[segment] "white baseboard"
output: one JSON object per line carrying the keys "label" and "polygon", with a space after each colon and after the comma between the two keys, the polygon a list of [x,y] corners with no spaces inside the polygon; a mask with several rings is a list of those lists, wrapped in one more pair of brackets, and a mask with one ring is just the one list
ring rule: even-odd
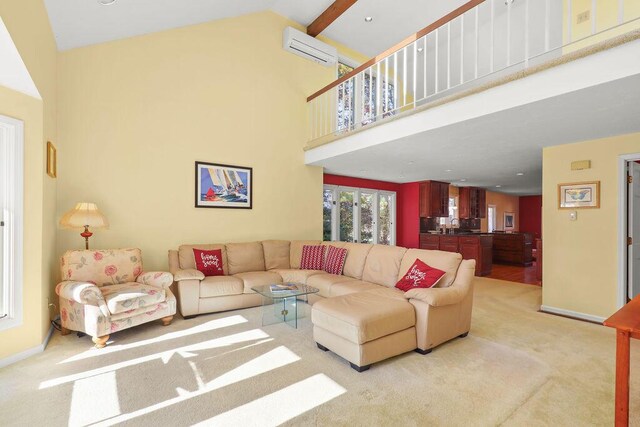
{"label": "white baseboard", "polygon": [[587,314],[570,310],[562,309],[544,305],[541,305],[540,309],[542,312],[575,318],[578,319],[601,324],[604,322],[605,318],[603,317]]}
{"label": "white baseboard", "polygon": [[2,359],[0,359],[0,368],[2,368],[25,359],[39,353],[43,352],[47,345],[52,335],[54,330],[53,325],[51,325],[48,333],[44,340],[41,344],[37,346],[24,351]]}

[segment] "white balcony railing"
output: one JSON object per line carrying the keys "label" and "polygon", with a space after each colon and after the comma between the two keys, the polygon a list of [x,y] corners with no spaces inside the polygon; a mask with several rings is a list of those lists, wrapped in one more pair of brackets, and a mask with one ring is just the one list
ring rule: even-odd
{"label": "white balcony railing", "polygon": [[[443,97],[487,83],[526,68],[540,64],[580,47],[585,39],[601,40],[593,36],[607,37],[605,33],[616,34],[613,29],[637,20],[640,14],[640,0],[472,0],[380,55],[363,64],[347,75],[335,81],[308,98],[310,129],[309,141],[313,144],[360,128],[406,111],[410,111]],[[578,5],[590,7],[584,11],[576,9]]]}

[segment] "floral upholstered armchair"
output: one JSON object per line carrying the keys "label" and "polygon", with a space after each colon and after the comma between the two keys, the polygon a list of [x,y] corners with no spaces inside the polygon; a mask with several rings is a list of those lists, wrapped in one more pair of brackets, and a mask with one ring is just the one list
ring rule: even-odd
{"label": "floral upholstered armchair", "polygon": [[176,311],[176,299],[169,288],[173,281],[173,275],[167,272],[143,272],[140,249],[118,249],[116,250],[90,250],[66,251],[61,260],[62,282],[56,286],[56,292],[59,297],[62,332],[63,336],[73,331],[83,332],[91,336],[97,348],[104,347],[111,333],[158,319],[166,326],[170,324]]}

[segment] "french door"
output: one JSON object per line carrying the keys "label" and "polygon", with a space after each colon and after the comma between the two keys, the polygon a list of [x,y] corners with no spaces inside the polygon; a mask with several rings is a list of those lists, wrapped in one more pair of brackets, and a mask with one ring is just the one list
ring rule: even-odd
{"label": "french door", "polygon": [[369,243],[377,243],[391,245],[395,245],[396,193],[392,192],[359,188],[325,185],[323,199],[323,228],[324,240]]}

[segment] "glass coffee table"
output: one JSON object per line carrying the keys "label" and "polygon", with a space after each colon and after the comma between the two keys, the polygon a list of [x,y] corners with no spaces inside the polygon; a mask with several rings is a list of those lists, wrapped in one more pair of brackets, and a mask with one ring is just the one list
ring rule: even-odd
{"label": "glass coffee table", "polygon": [[[304,317],[305,307],[308,301],[308,295],[319,292],[319,289],[299,283],[281,283],[283,284],[265,285],[250,288],[263,297],[263,313],[262,324],[263,326],[271,324],[284,322],[295,328],[298,326],[298,320]],[[297,307],[302,303],[301,308]]]}

